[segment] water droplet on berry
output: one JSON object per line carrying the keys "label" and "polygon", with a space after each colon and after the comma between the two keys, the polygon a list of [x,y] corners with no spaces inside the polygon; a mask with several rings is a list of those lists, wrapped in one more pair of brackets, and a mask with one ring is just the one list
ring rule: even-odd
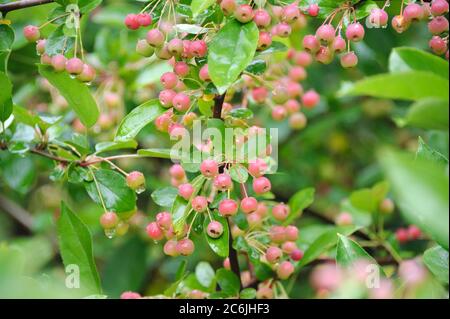
{"label": "water droplet on berry", "polygon": [[115,237],[116,233],[116,229],[114,228],[107,228],[109,229],[105,229],[104,232],[107,238],[111,239]]}
{"label": "water droplet on berry", "polygon": [[138,194],[140,194],[144,192],[145,190],[145,186],[140,186],[142,187],[139,187],[134,191]]}

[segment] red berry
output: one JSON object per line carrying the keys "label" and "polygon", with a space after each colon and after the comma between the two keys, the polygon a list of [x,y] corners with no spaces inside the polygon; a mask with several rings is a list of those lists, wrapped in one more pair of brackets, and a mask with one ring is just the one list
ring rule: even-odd
{"label": "red berry", "polygon": [[334,27],[330,24],[324,24],[317,29],[316,34],[316,38],[320,40],[328,43],[332,43],[334,41],[335,37],[335,31]]}
{"label": "red berry", "polygon": [[340,53],[344,52],[346,50],[347,44],[345,40],[339,35],[335,38],[335,39],[333,43],[333,48],[334,52],[339,54]]}
{"label": "red berry", "polygon": [[307,10],[309,15],[313,17],[314,17],[318,16],[320,9],[320,7],[316,4],[310,4]]}
{"label": "red berry", "polygon": [[286,239],[290,241],[296,241],[298,238],[299,231],[297,227],[292,225],[290,225],[286,227],[285,230]]}
{"label": "red berry", "polygon": [[174,73],[180,77],[186,77],[189,73],[190,69],[188,64],[184,62],[177,62],[174,67]]}
{"label": "red berry", "polygon": [[137,30],[140,26],[140,24],[138,20],[138,15],[134,14],[128,14],[125,19],[125,25],[126,25],[128,29],[133,30]]}
{"label": "red berry", "polygon": [[253,19],[256,24],[259,28],[265,28],[269,26],[271,22],[271,17],[269,13],[265,10],[263,9],[259,9],[254,12],[254,17]]}
{"label": "red berry", "polygon": [[208,160],[204,160],[201,165],[200,168],[201,173],[206,177],[210,177],[208,178],[215,177],[218,173],[218,165],[216,161],[206,159]]}
{"label": "red berry", "polygon": [[292,259],[292,260],[296,261],[300,261],[303,257],[304,254],[302,250],[298,249],[297,249],[293,251],[292,252],[290,256]]}
{"label": "red berry", "polygon": [[238,207],[237,202],[231,199],[224,199],[226,200],[222,200],[219,204],[219,212],[222,216],[226,217],[228,216],[232,216],[236,214],[238,210]]}
{"label": "red berry", "polygon": [[235,12],[237,6],[235,0],[222,0],[220,4],[221,9],[225,15],[229,15]]}
{"label": "red berry", "polygon": [[379,208],[380,212],[384,214],[390,214],[394,212],[395,207],[394,203],[391,199],[387,198],[380,203]]}
{"label": "red berry", "polygon": [[403,14],[404,18],[408,21],[418,21],[422,19],[424,15],[424,10],[422,6],[416,3],[409,3],[405,8],[403,12]]}
{"label": "red berry", "polygon": [[135,292],[129,291],[121,294],[120,299],[126,300],[127,299],[138,299],[142,298],[140,294]]}
{"label": "red berry", "polygon": [[397,230],[395,234],[397,241],[402,244],[407,242],[409,239],[409,235],[408,230],[404,229],[405,228],[401,228]]}
{"label": "red berry", "polygon": [[275,103],[279,104],[283,104],[287,102],[289,98],[289,93],[287,88],[286,85],[282,84],[277,84],[279,85],[276,85],[272,92],[272,98]]}
{"label": "red berry", "polygon": [[170,89],[167,89],[160,92],[159,97],[160,102],[164,107],[169,108],[173,106],[173,100],[177,93],[174,91]]}
{"label": "red berry", "polygon": [[177,251],[180,255],[187,256],[191,255],[194,251],[195,250],[195,246],[192,240],[185,238],[187,239],[183,239],[178,242],[176,248]]}
{"label": "red berry", "polygon": [[300,66],[305,67],[307,67],[313,62],[311,54],[307,52],[300,52],[295,55],[295,63]]}
{"label": "red berry", "polygon": [[197,41],[193,41],[190,45],[190,51],[195,57],[199,57],[200,58],[206,56],[207,52],[207,45],[205,41],[203,40],[195,40]]}
{"label": "red berry", "polygon": [[358,63],[358,58],[356,54],[352,51],[353,52],[349,52],[343,55],[342,56],[340,61],[343,68],[351,68],[355,67]]}
{"label": "red berry", "polygon": [[272,118],[276,121],[281,121],[285,119],[287,115],[287,113],[286,109],[282,106],[274,106],[272,110]]}
{"label": "red berry", "polygon": [[175,38],[171,40],[170,40],[168,44],[168,49],[170,53],[174,56],[180,56],[183,52],[184,47],[183,45],[183,41],[180,39]]}
{"label": "red berry", "polygon": [[418,227],[414,225],[410,225],[407,231],[408,232],[408,236],[410,240],[416,240],[420,239],[421,235],[422,235],[421,231]]}
{"label": "red berry", "polygon": [[402,15],[398,15],[393,18],[391,23],[393,28],[395,29],[397,33],[402,33],[408,29],[410,25],[409,21],[407,21]]}
{"label": "red berry", "polygon": [[268,167],[267,163],[263,160],[261,159],[257,159],[249,163],[248,170],[251,175],[256,178],[259,177],[263,176],[266,171]]}
{"label": "red berry", "polygon": [[161,47],[163,46],[165,41],[165,37],[163,33],[159,30],[157,29],[153,29],[147,32],[146,39],[149,45],[153,46],[154,47]]}
{"label": "red berry", "polygon": [[305,69],[303,67],[299,66],[293,66],[289,72],[289,76],[292,81],[296,81],[297,82],[305,80],[307,77],[307,73]]}
{"label": "red berry", "polygon": [[258,201],[253,197],[247,197],[241,200],[241,209],[244,213],[248,214],[252,213],[256,211],[258,207]]}
{"label": "red berry", "polygon": [[203,212],[207,209],[208,205],[208,201],[207,201],[206,197],[202,196],[197,196],[192,200],[191,204],[193,209],[197,212]]}
{"label": "red berry", "polygon": [[180,164],[175,164],[173,165],[172,165],[169,171],[170,175],[174,178],[180,180],[184,179],[186,176],[185,170],[183,168]]}
{"label": "red berry", "polygon": [[256,194],[263,194],[269,192],[271,189],[271,184],[269,180],[265,177],[258,177],[253,180],[253,188]]}
{"label": "red berry", "polygon": [[346,32],[346,35],[347,39],[354,42],[358,42],[362,40],[364,38],[365,32],[364,27],[359,22],[348,25]]}
{"label": "red berry", "polygon": [[221,235],[222,237],[223,231],[224,231],[223,226],[220,222],[216,221],[212,221],[208,224],[207,229],[207,233],[209,237],[214,238],[219,238]]}
{"label": "red berry", "polygon": [[127,175],[126,180],[128,187],[129,187],[134,190],[137,190],[142,188],[145,187],[145,179],[144,174],[138,171],[133,171]]}
{"label": "red berry", "polygon": [[378,28],[382,27],[386,27],[388,22],[389,17],[385,10],[378,8],[374,8],[373,10],[372,8],[369,18],[370,25]]}
{"label": "red berry", "polygon": [[434,16],[438,16],[443,15],[449,11],[449,5],[447,1],[445,0],[433,0],[433,1],[430,8],[431,12]]}
{"label": "red berry", "polygon": [[316,53],[315,58],[317,61],[323,64],[330,64],[333,60],[334,56],[334,52],[327,46],[321,46],[318,52]]}
{"label": "red berry", "polygon": [[77,58],[72,58],[66,61],[66,71],[71,74],[76,75],[82,73],[84,65],[83,61]]}
{"label": "red berry", "polygon": [[320,101],[320,97],[318,93],[313,90],[309,90],[303,95],[302,100],[302,104],[307,108],[314,108]]}
{"label": "red berry", "polygon": [[443,16],[439,16],[434,18],[428,23],[428,28],[430,32],[434,35],[439,35],[445,32],[449,32],[449,23],[446,17]]}
{"label": "red berry", "polygon": [[283,10],[282,16],[282,20],[290,24],[291,24],[297,21],[300,17],[300,11],[297,5],[297,3],[293,3],[293,4],[286,6]]}
{"label": "red berry", "polygon": [[67,60],[64,55],[60,54],[56,54],[58,55],[53,56],[51,60],[51,64],[55,71],[57,72],[61,72],[65,70]]}
{"label": "red berry", "polygon": [[24,27],[23,32],[25,38],[30,42],[35,42],[39,40],[40,36],[40,31],[38,27],[31,25],[27,25],[29,26]]}
{"label": "red berry", "polygon": [[173,103],[174,108],[180,112],[186,112],[190,107],[190,97],[183,93],[178,93],[173,99],[172,103]]}
{"label": "red berry", "polygon": [[336,224],[340,226],[345,226],[354,224],[353,223],[353,218],[351,214],[347,212],[341,212],[336,218]]}
{"label": "red berry", "polygon": [[164,238],[164,234],[156,222],[151,222],[151,223],[147,225],[146,230],[147,233],[150,238],[156,241],[162,240]]}
{"label": "red berry", "polygon": [[263,87],[257,87],[252,90],[252,96],[256,103],[263,103],[266,99],[268,95],[268,91],[267,88]]}
{"label": "red berry", "polygon": [[206,82],[211,81],[211,77],[210,79],[208,64],[206,64],[200,69],[199,73],[199,77],[202,81]]}
{"label": "red berry", "polygon": [[292,29],[290,25],[284,22],[280,23],[276,26],[277,30],[277,35],[281,37],[286,38],[290,36],[292,32]]}
{"label": "red berry", "polygon": [[44,39],[40,39],[42,40],[38,40],[36,46],[36,50],[39,55],[41,55],[45,53],[46,40]]}
{"label": "red berry", "polygon": [[260,32],[259,36],[258,45],[258,50],[264,50],[270,47],[272,43],[272,37],[270,33],[268,32]]}
{"label": "red berry", "polygon": [[169,256],[175,257],[179,255],[178,251],[177,250],[177,242],[174,240],[168,240],[165,244],[163,248],[164,253]]}
{"label": "red berry", "polygon": [[297,249],[297,246],[295,242],[291,241],[287,241],[282,244],[282,248],[283,252],[288,253],[286,254],[291,254],[293,251]]}
{"label": "red berry", "polygon": [[169,230],[172,225],[172,217],[170,213],[166,212],[161,212],[156,215],[156,222],[161,229]]}
{"label": "red berry", "polygon": [[295,270],[295,268],[292,263],[288,261],[285,261],[281,263],[277,269],[277,274],[280,279],[284,280],[289,278]]}
{"label": "red berry", "polygon": [[184,198],[184,199],[189,200],[194,192],[194,187],[189,183],[185,183],[187,184],[182,184],[178,187],[179,195]]}
{"label": "red berry", "polygon": [[218,175],[217,175],[214,180],[214,185],[218,190],[222,191],[226,191],[232,188],[232,181],[230,175],[226,174],[227,173],[223,173]]}
{"label": "red berry", "polygon": [[320,43],[318,39],[313,35],[306,35],[303,40],[303,46],[305,50],[309,52],[314,54],[315,53],[320,49]]}
{"label": "red berry", "polygon": [[136,52],[141,55],[145,57],[151,57],[154,53],[155,51],[153,47],[148,44],[147,40],[141,39],[140,41],[139,39],[136,45]]}
{"label": "red berry", "polygon": [[253,19],[254,15],[252,7],[246,4],[242,4],[237,7],[234,13],[235,18],[240,22],[243,23],[247,23],[251,21]]}
{"label": "red berry", "polygon": [[265,255],[266,260],[270,263],[275,263],[279,261],[283,254],[280,248],[279,248],[275,246],[272,246],[268,248]]}
{"label": "red berry", "polygon": [[300,130],[305,128],[307,124],[307,120],[306,116],[302,113],[298,112],[291,115],[289,119],[289,124],[292,129],[296,130]]}
{"label": "red berry", "polygon": [[274,206],[272,210],[272,214],[275,219],[279,221],[283,221],[287,219],[288,215],[289,217],[290,210],[288,206],[284,204],[278,204]]}
{"label": "red berry", "polygon": [[284,106],[289,114],[293,114],[299,111],[301,107],[300,103],[297,100],[291,99],[289,101],[288,100]]}
{"label": "red berry", "polygon": [[281,243],[285,241],[286,241],[286,236],[285,227],[281,226],[272,226],[269,231],[269,236],[272,242],[277,243]]}
{"label": "red berry", "polygon": [[168,46],[166,42],[163,46],[155,49],[155,53],[158,58],[164,60],[168,60],[172,58],[173,57],[169,50],[168,51]]}
{"label": "red berry", "polygon": [[116,213],[112,212],[106,212],[100,216],[100,223],[103,228],[106,229],[111,229],[116,227],[119,221],[119,219]]}
{"label": "red berry", "polygon": [[445,40],[438,36],[433,36],[429,43],[430,48],[433,50],[435,54],[440,55],[441,55],[445,54],[448,48],[447,43]]}
{"label": "red berry", "polygon": [[176,74],[172,72],[166,72],[161,76],[160,80],[165,89],[174,89],[176,86],[178,82],[178,78]]}
{"label": "red berry", "polygon": [[152,18],[150,14],[146,13],[141,13],[137,15],[136,19],[140,26],[146,27],[151,25],[152,23]]}

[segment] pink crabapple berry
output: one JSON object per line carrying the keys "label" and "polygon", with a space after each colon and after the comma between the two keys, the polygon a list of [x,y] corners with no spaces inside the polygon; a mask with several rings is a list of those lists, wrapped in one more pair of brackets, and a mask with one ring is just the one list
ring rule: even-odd
{"label": "pink crabapple berry", "polygon": [[445,13],[449,12],[449,5],[447,1],[445,0],[433,0],[433,1],[431,4],[430,10],[433,15],[436,16],[444,15]]}
{"label": "pink crabapple berry", "polygon": [[316,91],[312,90],[308,90],[302,97],[302,103],[305,107],[310,109],[315,107],[320,102],[320,98],[319,94]]}
{"label": "pink crabapple berry", "polygon": [[269,192],[271,189],[271,185],[270,180],[265,177],[258,177],[253,180],[253,189],[255,193],[259,195]]}
{"label": "pink crabapple berry", "polygon": [[146,36],[146,40],[148,43],[150,45],[154,47],[160,48],[161,47],[164,45],[165,37],[163,33],[159,30],[157,29],[153,29],[149,31],[148,32]]}
{"label": "pink crabapple berry", "polygon": [[253,10],[251,6],[246,4],[242,4],[237,7],[234,12],[234,15],[237,20],[242,23],[247,23],[251,21],[253,19],[254,15]]}
{"label": "pink crabapple berry", "polygon": [[177,247],[177,242],[174,240],[169,240],[164,244],[163,251],[167,256],[175,257],[179,255],[179,254],[176,247]]}
{"label": "pink crabapple berry", "polygon": [[208,206],[208,202],[206,197],[202,196],[197,196],[195,197],[194,197],[191,203],[193,209],[197,212],[204,212],[207,208]]}
{"label": "pink crabapple berry", "polygon": [[447,43],[445,40],[438,36],[433,36],[429,43],[430,48],[432,49],[434,53],[438,55],[442,55],[445,54],[448,49]]}
{"label": "pink crabapple berry", "polygon": [[345,226],[354,224],[353,223],[353,218],[351,214],[347,212],[341,212],[336,218],[336,224],[340,226]]}
{"label": "pink crabapple berry", "polygon": [[284,22],[282,22],[277,25],[277,35],[281,37],[286,38],[290,36],[292,32],[292,29],[290,25]]}
{"label": "pink crabapple berry", "polygon": [[297,113],[292,114],[289,119],[289,124],[292,129],[297,130],[301,130],[305,128],[307,124],[307,120],[306,116],[302,113],[301,112],[297,112]]}
{"label": "pink crabapple berry", "polygon": [[291,262],[287,261],[283,261],[278,267],[277,270],[277,274],[280,279],[285,280],[289,278],[295,270],[294,266]]}
{"label": "pink crabapple berry", "polygon": [[262,286],[264,287],[259,287],[256,293],[256,297],[259,299],[273,299],[274,295],[273,293],[273,289],[267,286]]}
{"label": "pink crabapple berry", "polygon": [[207,228],[207,232],[208,236],[215,239],[216,238],[220,238],[218,237],[222,236],[223,232],[224,231],[223,226],[220,222],[216,221],[212,221],[208,224]]}
{"label": "pink crabapple berry", "polygon": [[188,64],[184,62],[180,61],[181,62],[177,62],[174,66],[174,70],[175,74],[179,76],[180,77],[186,77],[189,73],[190,69]]}
{"label": "pink crabapple berry", "polygon": [[174,98],[177,94],[174,90],[170,89],[164,89],[166,90],[162,90],[159,94],[159,99],[163,107],[169,108],[173,106],[173,100]]}
{"label": "pink crabapple berry", "polygon": [[36,52],[40,55],[44,54],[45,52],[46,41],[45,39],[41,39],[37,41],[36,48]]}
{"label": "pink crabapple berry", "polygon": [[190,50],[194,56],[200,58],[206,56],[207,52],[207,45],[205,41],[203,40],[195,40],[197,41],[193,41],[190,46]]}
{"label": "pink crabapple berry", "polygon": [[281,258],[283,254],[282,250],[279,248],[275,246],[270,246],[266,251],[265,257],[268,262],[270,263],[274,263],[278,262]]}
{"label": "pink crabapple berry", "polygon": [[235,200],[229,199],[224,199],[226,200],[222,200],[219,204],[219,212],[221,215],[225,217],[229,216],[233,216],[237,213],[238,209],[238,205]]}
{"label": "pink crabapple berry", "polygon": [[235,12],[235,11],[237,7],[235,0],[222,0],[220,4],[221,9],[225,15],[229,15]]}
{"label": "pink crabapple berry", "polygon": [[185,199],[185,200],[189,200],[194,192],[194,187],[189,183],[184,183],[186,184],[181,184],[178,188],[179,195]]}
{"label": "pink crabapple berry", "polygon": [[424,15],[424,10],[422,6],[416,3],[409,3],[404,9],[403,14],[404,18],[408,21],[418,21],[422,19]]}
{"label": "pink crabapple berry", "polygon": [[286,239],[285,227],[276,225],[275,225],[271,227],[269,231],[269,236],[272,242],[277,243],[281,243],[287,240]]}
{"label": "pink crabapple berry", "polygon": [[335,31],[334,27],[330,24],[324,24],[318,28],[316,32],[316,37],[319,41],[323,41],[327,43],[331,43],[334,41],[335,37]]}
{"label": "pink crabapple berry", "polygon": [[208,64],[206,64],[200,69],[199,73],[199,77],[202,81],[206,82],[211,81],[211,77],[210,79]]}
{"label": "pink crabapple berry", "polygon": [[47,65],[51,65],[52,58],[49,55],[45,53],[41,55],[41,60],[40,58],[41,64]]}
{"label": "pink crabapple berry", "polygon": [[295,242],[291,241],[287,241],[282,244],[282,248],[283,252],[288,253],[286,254],[291,254],[293,251],[297,249],[297,246]]}
{"label": "pink crabapple berry", "polygon": [[256,24],[259,28],[265,28],[269,26],[271,22],[271,17],[269,13],[265,10],[263,9],[257,9],[254,13],[254,17],[253,19]]}
{"label": "pink crabapple berry", "polygon": [[356,54],[352,51],[350,52],[348,52],[341,56],[340,62],[343,68],[352,68],[358,65],[358,58]]}
{"label": "pink crabapple berry", "polygon": [[147,40],[143,39],[140,40],[139,39],[136,45],[136,52],[140,55],[144,57],[150,57],[154,54],[155,50],[153,47],[148,44]]}
{"label": "pink crabapple berry", "polygon": [[187,256],[191,255],[194,251],[195,250],[195,246],[192,240],[191,240],[187,238],[179,241],[178,242],[176,246],[176,249],[179,254],[183,256]]}
{"label": "pink crabapple berry", "polygon": [[395,236],[397,240],[400,244],[406,243],[409,239],[409,234],[407,229],[401,228],[399,229],[397,229],[396,233],[395,231]]}
{"label": "pink crabapple berry", "polygon": [[128,174],[126,178],[126,182],[128,186],[129,187],[134,190],[141,189],[139,188],[145,187],[145,178],[142,172],[137,171],[133,171]]}
{"label": "pink crabapple berry", "polygon": [[365,35],[365,31],[364,28],[361,23],[357,22],[349,25],[348,26],[346,31],[346,35],[347,39],[354,42],[358,42],[362,40],[363,39]]}
{"label": "pink crabapple berry", "polygon": [[162,240],[164,238],[164,234],[163,232],[156,222],[152,222],[148,224],[146,228],[147,235],[152,239],[156,241]]}
{"label": "pink crabapple berry", "polygon": [[96,70],[92,66],[88,64],[84,64],[83,66],[83,70],[77,77],[77,79],[83,82],[87,83],[92,82],[95,78],[96,74]]}
{"label": "pink crabapple berry", "polygon": [[100,223],[103,228],[106,229],[112,229],[116,227],[119,222],[119,219],[116,213],[112,212],[106,212],[100,216]]}
{"label": "pink crabapple berry", "polygon": [[283,221],[286,220],[289,214],[290,210],[288,206],[284,204],[281,204],[283,203],[275,205],[272,209],[272,214],[275,219],[279,221]]}
{"label": "pink crabapple berry", "polygon": [[293,4],[285,6],[282,13],[282,20],[290,24],[292,24],[297,21],[300,17],[301,14],[299,8],[297,7],[297,3],[293,3]]}
{"label": "pink crabapple berry", "polygon": [[145,27],[150,26],[152,23],[152,18],[150,14],[146,13],[139,13],[136,18],[136,19],[140,26]]}
{"label": "pink crabapple berry", "polygon": [[241,205],[241,209],[244,213],[248,214],[252,213],[256,211],[258,207],[258,201],[253,197],[247,197],[243,198],[240,204]]}
{"label": "pink crabapple berry", "polygon": [[125,18],[125,24],[128,29],[133,30],[137,30],[140,26],[140,24],[138,20],[138,16],[135,14],[128,14]]}
{"label": "pink crabapple berry", "polygon": [[407,233],[408,231],[408,236],[410,240],[416,240],[420,239],[421,235],[422,235],[421,231],[418,227],[414,225],[410,225],[408,228]]}
{"label": "pink crabapple berry", "polygon": [[258,158],[258,159],[255,160],[249,163],[248,170],[251,175],[256,178],[263,176],[268,168],[267,163],[263,160]]}
{"label": "pink crabapple berry", "polygon": [[161,229],[169,230],[172,225],[172,217],[170,213],[166,212],[161,212],[156,215],[156,222]]}
{"label": "pink crabapple berry", "polygon": [[172,165],[169,171],[171,176],[176,179],[181,180],[185,178],[186,176],[185,170],[183,168],[180,164],[175,164],[173,165]]}
{"label": "pink crabapple berry", "polygon": [[61,72],[65,70],[67,60],[65,56],[61,54],[56,54],[58,55],[53,56],[51,60],[51,64],[53,68],[56,72]]}
{"label": "pink crabapple berry", "polygon": [[345,51],[347,46],[346,41],[341,37],[343,36],[338,35],[335,39],[332,45],[332,47],[335,53],[341,53]]}
{"label": "pink crabapple berry", "polygon": [[442,16],[440,16],[433,18],[428,24],[428,28],[430,32],[434,35],[439,35],[445,32],[449,32],[449,22],[446,17]]}
{"label": "pink crabapple berry", "polygon": [[268,92],[267,88],[263,87],[257,87],[252,90],[252,97],[255,102],[259,103],[263,103],[266,99],[268,96]]}
{"label": "pink crabapple berry", "polygon": [[70,74],[77,75],[83,72],[84,63],[80,59],[76,58],[72,58],[66,61],[66,71]]}
{"label": "pink crabapple berry", "polygon": [[323,64],[330,64],[333,60],[334,56],[334,52],[327,46],[321,46],[315,56],[316,61]]}
{"label": "pink crabapple berry", "polygon": [[402,33],[408,29],[410,25],[409,21],[406,20],[403,15],[396,15],[398,16],[394,16],[391,22],[392,26],[397,33]]}
{"label": "pink crabapple berry", "polygon": [[183,42],[181,39],[173,38],[175,39],[170,40],[168,44],[168,49],[170,53],[174,56],[180,56],[183,52],[183,47],[184,49]]}
{"label": "pink crabapple berry", "polygon": [[318,39],[313,35],[306,35],[303,39],[303,46],[305,50],[313,54],[315,54],[320,48],[320,43]]}
{"label": "pink crabapple berry", "polygon": [[230,260],[227,256],[226,260],[225,258],[223,262],[223,267],[226,269],[231,270],[231,267]]}
{"label": "pink crabapple berry", "polygon": [[180,112],[185,112],[189,109],[190,105],[190,97],[183,93],[178,93],[173,99],[172,103],[173,103],[174,108]]}
{"label": "pink crabapple berry", "polygon": [[302,250],[298,249],[295,249],[295,250],[291,252],[290,256],[292,260],[296,261],[300,261],[303,257],[304,254]]}
{"label": "pink crabapple berry", "polygon": [[313,3],[312,5],[311,3],[307,9],[308,14],[313,17],[317,17],[319,13],[320,9],[320,8],[317,4]]}
{"label": "pink crabapple berry", "polygon": [[226,174],[227,173],[223,173],[218,175],[214,178],[214,187],[221,191],[226,191],[232,188],[232,181],[230,175]]}
{"label": "pink crabapple berry", "polygon": [[369,18],[370,25],[378,28],[382,27],[383,28],[387,26],[389,18],[388,15],[385,10],[379,8],[375,8],[371,10],[371,12]]}
{"label": "pink crabapple berry", "polygon": [[176,74],[172,72],[166,72],[161,76],[160,80],[165,89],[174,89],[176,86],[178,82],[178,78]]}
{"label": "pink crabapple berry", "polygon": [[262,32],[259,33],[258,48],[258,50],[264,50],[268,48],[269,48],[272,43],[272,37],[270,33],[262,31]]}
{"label": "pink crabapple berry", "polygon": [[394,212],[395,207],[394,203],[391,199],[387,198],[385,199],[383,199],[380,204],[379,207],[380,212],[384,214],[390,214]]}
{"label": "pink crabapple berry", "polygon": [[209,178],[214,177],[218,174],[218,170],[219,171],[217,162],[213,160],[208,159],[203,161],[200,167],[200,170],[201,172],[204,176]]}
{"label": "pink crabapple berry", "polygon": [[286,239],[289,241],[295,241],[298,239],[299,231],[297,227],[292,225],[288,225],[287,227],[286,225],[285,231]]}
{"label": "pink crabapple berry", "polygon": [[120,297],[120,299],[126,300],[129,299],[139,299],[143,297],[138,293],[130,291],[126,291],[128,292],[123,292]]}
{"label": "pink crabapple berry", "polygon": [[282,106],[275,106],[272,110],[272,118],[276,121],[281,121],[285,119],[287,115],[287,113],[286,109]]}
{"label": "pink crabapple berry", "polygon": [[262,225],[263,219],[260,214],[254,213],[249,213],[251,214],[247,214],[247,221],[249,225],[250,228],[254,228],[259,227]]}
{"label": "pink crabapple berry", "polygon": [[40,31],[38,27],[37,26],[29,25],[25,27],[24,26],[23,33],[24,36],[28,42],[35,42],[39,40],[40,38]]}

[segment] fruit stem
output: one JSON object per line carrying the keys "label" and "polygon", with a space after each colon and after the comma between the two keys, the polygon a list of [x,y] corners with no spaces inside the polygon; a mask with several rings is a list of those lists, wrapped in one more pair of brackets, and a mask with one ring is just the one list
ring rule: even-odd
{"label": "fruit stem", "polygon": [[16,1],[11,3],[1,4],[0,5],[0,11],[5,17],[8,12],[9,12],[26,8],[45,4],[52,3],[55,1],[53,0],[19,0],[21,1]]}

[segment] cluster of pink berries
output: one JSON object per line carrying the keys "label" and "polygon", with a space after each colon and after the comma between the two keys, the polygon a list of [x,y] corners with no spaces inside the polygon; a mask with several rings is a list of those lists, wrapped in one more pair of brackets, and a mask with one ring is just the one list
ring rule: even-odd
{"label": "cluster of pink berries", "polygon": [[[412,2],[407,5],[400,14],[394,17],[391,22],[392,26],[398,33],[402,33],[408,29],[413,22],[424,21],[428,21],[428,29],[433,36],[429,43],[429,45],[435,54],[440,55],[446,54],[446,58],[448,59],[448,37],[441,36],[449,31],[449,24],[448,20],[445,16],[449,11],[449,5],[447,0],[433,0],[431,3],[427,2],[415,3],[417,2]],[[372,26],[379,27],[386,27],[389,19],[387,12],[382,9],[373,9],[369,17],[369,21]]]}
{"label": "cluster of pink berries", "polygon": [[36,42],[36,49],[38,54],[41,55],[41,64],[51,65],[56,72],[61,72],[66,71],[73,76],[77,76],[75,77],[82,82],[89,83],[95,79],[96,73],[95,69],[90,65],[84,62],[80,59],[75,57],[68,59],[62,54],[58,54],[53,56],[50,56],[45,52],[46,40],[41,38],[39,27],[31,25],[27,25],[23,30],[23,34],[28,41],[33,43]]}
{"label": "cluster of pink berries", "polygon": [[341,23],[336,29],[332,24],[332,21],[328,22],[326,20],[316,31],[316,35],[306,35],[303,39],[303,45],[304,49],[313,55],[316,61],[324,64],[328,64],[332,62],[336,54],[342,54],[339,61],[344,68],[350,68],[355,67],[358,63],[358,58],[354,51],[350,51],[350,43],[362,41],[365,35],[365,30],[361,23],[355,21],[347,26],[345,33],[345,38],[341,35],[342,31],[342,27]]}
{"label": "cluster of pink berries", "polygon": [[398,242],[402,244],[412,241],[420,239],[422,235],[421,231],[418,227],[414,225],[411,225],[407,228],[400,228],[396,230],[395,236]]}

